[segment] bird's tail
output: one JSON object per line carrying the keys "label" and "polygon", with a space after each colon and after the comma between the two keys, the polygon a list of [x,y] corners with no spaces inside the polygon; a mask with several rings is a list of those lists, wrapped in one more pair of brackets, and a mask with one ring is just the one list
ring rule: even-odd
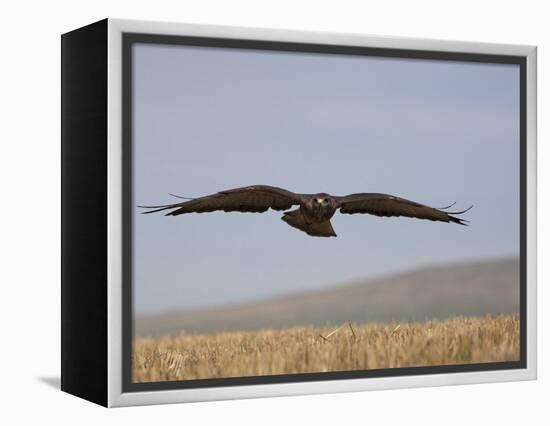
{"label": "bird's tail", "polygon": [[304,232],[311,236],[326,237],[336,237],[337,235],[334,230],[331,224],[330,220],[318,223],[314,223],[308,222],[300,210],[301,209],[297,209],[290,212],[286,212],[281,219],[287,223],[287,224]]}

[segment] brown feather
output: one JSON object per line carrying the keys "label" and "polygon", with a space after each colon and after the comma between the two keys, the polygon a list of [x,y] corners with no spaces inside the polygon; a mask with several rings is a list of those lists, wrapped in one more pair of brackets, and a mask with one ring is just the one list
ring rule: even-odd
{"label": "brown feather", "polygon": [[466,220],[456,217],[451,214],[462,214],[470,209],[458,212],[448,212],[405,199],[387,194],[373,193],[360,193],[337,198],[341,213],[348,214],[365,213],[383,217],[393,217],[400,216],[417,218],[435,221],[450,222],[466,225]]}
{"label": "brown feather", "polygon": [[229,190],[179,203],[159,206],[143,206],[141,207],[154,209],[143,213],[152,213],[165,210],[173,210],[166,214],[168,216],[176,216],[188,213],[200,213],[218,211],[230,212],[234,211],[243,212],[254,212],[259,213],[264,212],[271,208],[274,210],[287,210],[300,202],[299,195],[283,189],[275,187],[263,185],[245,187]]}
{"label": "brown feather", "polygon": [[281,219],[291,226],[304,232],[311,236],[328,237],[336,237],[337,235],[334,230],[330,221],[328,220],[321,222],[309,222],[303,214],[300,209],[298,209],[284,214]]}

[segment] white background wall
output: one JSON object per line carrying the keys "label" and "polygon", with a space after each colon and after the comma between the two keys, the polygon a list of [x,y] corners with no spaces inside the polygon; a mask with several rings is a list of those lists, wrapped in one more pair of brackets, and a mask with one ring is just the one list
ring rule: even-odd
{"label": "white background wall", "polygon": [[[542,218],[549,213],[548,199],[543,192],[548,186],[549,173],[543,168],[550,160],[547,146],[548,84],[544,78],[550,67],[546,49],[550,48],[547,13],[543,1],[469,1],[452,2],[432,1],[310,1],[274,0],[120,1],[3,1],[1,8],[2,59],[0,85],[1,118],[0,133],[0,201],[1,281],[0,309],[2,337],[0,341],[0,421],[4,424],[134,424],[161,425],[165,423],[196,424],[301,424],[320,425],[369,424],[444,425],[485,424],[548,424],[548,396],[543,396],[544,391],[550,393],[550,374],[547,361],[550,335],[545,328],[550,320],[548,312],[548,269],[543,261],[548,255],[548,225]],[[106,410],[58,391],[51,385],[59,379],[60,265],[60,189],[60,34],[105,17],[110,17],[284,28],[509,43],[535,44],[539,47],[539,209],[539,380],[535,382],[464,386],[286,398],[147,407]]]}

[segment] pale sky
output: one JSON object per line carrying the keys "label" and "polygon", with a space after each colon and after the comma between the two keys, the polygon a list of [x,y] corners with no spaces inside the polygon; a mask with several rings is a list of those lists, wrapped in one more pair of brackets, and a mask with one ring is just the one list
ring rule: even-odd
{"label": "pale sky", "polygon": [[134,48],[134,204],[165,204],[173,201],[168,192],[190,197],[207,195],[225,189],[255,184],[269,184],[304,193],[328,192],[338,196],[356,192],[384,192],[438,207],[457,201],[456,208],[475,207],[464,216],[472,222],[470,227],[413,219],[337,214],[331,219],[338,238],[313,238],[281,222],[281,212],[192,214],[175,217],[139,214],[139,208],[134,211],[134,309],[137,314],[229,304],[341,284],[353,279],[375,277],[421,265],[519,254],[519,66],[509,65],[213,48],[136,44]]}

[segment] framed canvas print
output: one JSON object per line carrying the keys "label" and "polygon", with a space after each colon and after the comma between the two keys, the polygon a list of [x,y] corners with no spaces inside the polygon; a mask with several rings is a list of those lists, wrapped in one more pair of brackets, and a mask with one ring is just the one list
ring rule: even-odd
{"label": "framed canvas print", "polygon": [[104,405],[114,406],[535,379],[536,364],[536,47],[107,19],[62,35],[62,390]]}

